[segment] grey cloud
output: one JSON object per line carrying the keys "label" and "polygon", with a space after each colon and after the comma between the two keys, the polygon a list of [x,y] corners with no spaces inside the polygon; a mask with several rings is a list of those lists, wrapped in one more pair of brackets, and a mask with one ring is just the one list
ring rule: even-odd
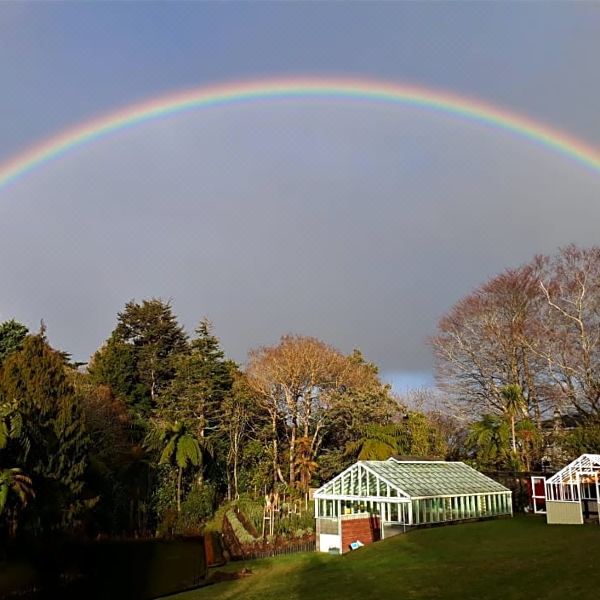
{"label": "grey cloud", "polygon": [[460,297],[498,271],[573,241],[586,245],[597,241],[599,175],[532,143],[481,126],[413,109],[347,104],[286,102],[215,109],[181,116],[124,132],[68,155],[0,193],[0,319],[13,316],[35,326],[43,316],[53,342],[85,360],[111,331],[117,311],[131,298],[158,296],[172,299],[175,311],[190,330],[204,314],[212,319],[228,353],[241,362],[251,346],[274,343],[286,331],[316,335],[346,351],[358,346],[386,372],[429,371],[432,361],[424,339],[434,332],[437,319]]}

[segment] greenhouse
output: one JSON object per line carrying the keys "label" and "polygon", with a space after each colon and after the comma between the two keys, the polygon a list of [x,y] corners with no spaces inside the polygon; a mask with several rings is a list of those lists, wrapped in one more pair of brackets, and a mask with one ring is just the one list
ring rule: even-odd
{"label": "greenhouse", "polygon": [[347,543],[358,531],[367,540],[358,540],[365,543],[388,537],[411,527],[455,521],[512,514],[512,499],[510,490],[461,462],[429,461],[403,461],[392,458],[386,461],[359,461],[316,490],[314,494],[317,541],[317,549],[324,551],[338,549],[343,552],[347,547]]}
{"label": "greenhouse", "polygon": [[[584,454],[546,480],[542,477],[533,477],[532,481],[534,492],[533,498],[535,512],[546,512],[548,524],[583,524],[586,518],[598,518],[599,513],[600,483],[600,454]],[[544,487],[544,498],[535,492],[543,481]]]}

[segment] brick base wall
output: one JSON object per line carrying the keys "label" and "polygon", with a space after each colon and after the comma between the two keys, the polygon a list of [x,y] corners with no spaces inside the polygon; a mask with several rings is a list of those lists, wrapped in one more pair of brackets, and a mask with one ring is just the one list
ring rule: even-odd
{"label": "brick base wall", "polygon": [[350,551],[350,543],[358,540],[366,545],[374,542],[380,540],[380,525],[378,517],[366,517],[358,519],[343,519],[341,524],[342,534],[341,552],[345,553]]}

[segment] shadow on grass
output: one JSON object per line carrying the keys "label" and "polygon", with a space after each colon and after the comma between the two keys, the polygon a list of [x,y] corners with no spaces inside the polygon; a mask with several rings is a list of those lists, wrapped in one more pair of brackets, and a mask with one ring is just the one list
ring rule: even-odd
{"label": "shadow on grass", "polygon": [[16,568],[18,577],[5,581],[12,589],[0,590],[0,599],[10,592],[22,599],[41,600],[59,598],[63,600],[107,600],[111,599],[147,600],[195,587],[203,583],[206,571],[203,540],[199,538],[168,541],[153,540],[112,541],[88,543],[47,543],[20,553],[7,563],[7,569]]}

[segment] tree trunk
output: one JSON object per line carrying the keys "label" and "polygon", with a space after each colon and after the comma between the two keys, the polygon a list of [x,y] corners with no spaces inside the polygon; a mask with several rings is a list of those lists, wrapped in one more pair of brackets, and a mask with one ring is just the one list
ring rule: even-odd
{"label": "tree trunk", "polygon": [[234,497],[236,500],[239,499],[238,482],[238,453],[237,442],[236,444],[234,457],[233,468],[233,483]]}
{"label": "tree trunk", "polygon": [[204,451],[206,446],[204,440],[206,433],[206,421],[204,412],[202,412],[199,421],[199,435],[201,439],[201,453],[200,451],[201,458],[197,480],[198,485],[201,486],[204,484],[203,477],[204,459],[205,455]]}
{"label": "tree trunk", "polygon": [[277,435],[276,416],[273,412],[272,419],[272,442],[273,454],[272,458],[273,474],[273,489],[275,489],[277,481],[278,475],[278,456]]}
{"label": "tree trunk", "polygon": [[295,458],[296,436],[296,424],[294,423],[291,429],[290,445],[289,454],[289,483],[290,487],[294,487],[296,475],[295,472]]}
{"label": "tree trunk", "polygon": [[514,456],[516,457],[517,449],[516,444],[515,423],[515,418],[514,414],[511,414],[511,424],[512,444],[512,448]]}
{"label": "tree trunk", "polygon": [[177,492],[177,510],[179,514],[181,511],[181,494],[182,474],[183,470],[180,466],[178,470]]}

